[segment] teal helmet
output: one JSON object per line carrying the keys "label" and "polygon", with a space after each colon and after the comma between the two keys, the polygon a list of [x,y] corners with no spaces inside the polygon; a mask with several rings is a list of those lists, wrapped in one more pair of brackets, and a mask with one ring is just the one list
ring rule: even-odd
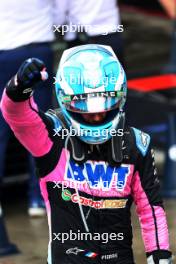
{"label": "teal helmet", "polygon": [[[111,131],[117,128],[122,116],[123,109],[126,99],[127,88],[125,72],[111,47],[102,45],[89,44],[78,46],[65,50],[62,56],[57,73],[55,85],[57,99],[68,126],[75,130],[78,137],[83,141],[89,144],[101,144],[113,137]],[[84,120],[82,114],[89,113],[101,113],[103,112],[107,112],[106,117],[101,124],[90,124]]]}

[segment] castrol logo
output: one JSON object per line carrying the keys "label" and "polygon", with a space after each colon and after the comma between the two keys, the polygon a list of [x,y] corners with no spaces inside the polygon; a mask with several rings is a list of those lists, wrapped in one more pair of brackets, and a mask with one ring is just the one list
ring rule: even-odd
{"label": "castrol logo", "polygon": [[84,206],[88,206],[97,209],[111,209],[124,208],[126,207],[127,199],[109,199],[94,201],[93,199],[80,196],[76,193],[72,194],[71,193],[69,190],[64,190],[62,193],[62,199],[66,201],[71,201],[74,203],[79,204],[79,203]]}
{"label": "castrol logo", "polygon": [[102,208],[103,204],[103,201],[102,200],[98,201],[95,201],[90,198],[86,198],[82,196],[79,197],[77,194],[73,194],[71,197],[72,202],[77,203],[79,203],[79,199],[80,200],[80,204],[84,205],[85,206],[94,207],[92,208],[98,209]]}

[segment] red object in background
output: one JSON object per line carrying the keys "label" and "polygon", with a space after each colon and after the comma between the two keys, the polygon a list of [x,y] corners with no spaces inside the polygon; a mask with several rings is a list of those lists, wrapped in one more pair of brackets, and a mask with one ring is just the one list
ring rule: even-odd
{"label": "red object in background", "polygon": [[176,74],[163,74],[165,75],[154,76],[139,78],[128,80],[128,88],[130,89],[137,90],[141,92],[149,92],[159,90],[165,90],[169,89],[176,88]]}

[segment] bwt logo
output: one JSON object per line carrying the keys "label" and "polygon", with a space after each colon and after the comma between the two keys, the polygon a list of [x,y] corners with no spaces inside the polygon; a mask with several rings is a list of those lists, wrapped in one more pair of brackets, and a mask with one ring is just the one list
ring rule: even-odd
{"label": "bwt logo", "polygon": [[72,161],[69,162],[70,166],[67,167],[67,170],[65,175],[66,179],[67,180],[72,181],[76,181],[80,183],[88,183],[92,189],[99,189],[110,190],[112,187],[118,189],[116,190],[122,191],[126,185],[127,179],[130,173],[130,165],[123,165],[119,167],[113,167],[109,165],[102,161],[103,162],[97,162],[87,161],[86,163],[82,164],[78,164]]}

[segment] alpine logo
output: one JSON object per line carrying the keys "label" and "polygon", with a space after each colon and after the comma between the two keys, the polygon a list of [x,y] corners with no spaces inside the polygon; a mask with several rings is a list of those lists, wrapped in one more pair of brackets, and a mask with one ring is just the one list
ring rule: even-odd
{"label": "alpine logo", "polygon": [[106,97],[104,98],[111,97],[117,97],[122,98],[120,97],[124,96],[124,92],[122,91],[112,91],[108,92],[99,92],[89,93],[81,94],[71,95],[67,95],[63,96],[63,101],[66,102],[72,101],[85,100],[89,98],[100,97]]}
{"label": "alpine logo", "polygon": [[130,174],[130,165],[123,164],[119,167],[113,167],[109,165],[105,162],[104,161],[100,162],[96,162],[88,161],[86,163],[82,164],[78,164],[72,161],[70,161],[70,166],[67,166],[67,169],[65,175],[65,180],[71,181],[75,181],[82,184],[87,184],[93,189],[109,191],[112,187],[119,191],[123,191],[127,181],[127,179]]}
{"label": "alpine logo", "polygon": [[148,135],[143,132],[141,132],[141,141],[144,147],[146,147],[148,143]]}

